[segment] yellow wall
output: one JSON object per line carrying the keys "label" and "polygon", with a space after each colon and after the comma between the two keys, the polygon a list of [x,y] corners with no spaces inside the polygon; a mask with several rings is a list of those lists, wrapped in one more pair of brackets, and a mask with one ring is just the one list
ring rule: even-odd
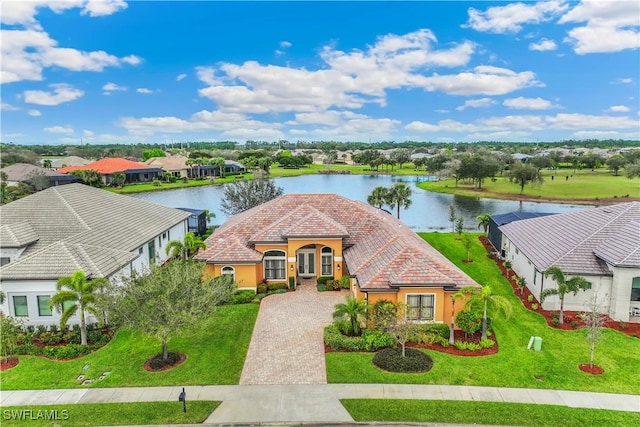
{"label": "yellow wall", "polygon": [[222,268],[228,265],[234,267],[235,271],[235,279],[240,289],[251,289],[255,290],[257,282],[256,277],[258,277],[258,271],[262,272],[262,264],[207,264],[205,274],[215,276],[221,275]]}

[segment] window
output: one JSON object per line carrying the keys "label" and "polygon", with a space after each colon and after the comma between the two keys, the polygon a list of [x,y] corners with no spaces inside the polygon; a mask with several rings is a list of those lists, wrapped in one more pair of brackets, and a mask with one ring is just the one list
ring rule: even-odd
{"label": "window", "polygon": [[268,280],[282,280],[286,279],[286,266],[285,262],[286,260],[284,251],[272,250],[264,253],[264,271],[265,275],[264,277]]}
{"label": "window", "polygon": [[640,277],[636,277],[632,279],[631,302],[632,301],[640,301]]}
{"label": "window", "polygon": [[149,256],[149,260],[150,262],[154,262],[155,260],[155,239],[151,241],[150,241],[148,245]]}
{"label": "window", "polygon": [[321,276],[333,276],[333,260],[332,249],[329,247],[323,247],[321,251]]}
{"label": "window", "polygon": [[162,239],[165,240],[166,240],[167,236],[167,233],[166,232],[162,234]]}
{"label": "window", "polygon": [[235,280],[235,271],[233,267],[229,266],[224,266],[221,271],[222,275],[227,275],[231,276],[232,279]]}
{"label": "window", "polygon": [[138,253],[141,254],[143,253],[143,247],[141,247],[138,249]]}
{"label": "window", "polygon": [[49,304],[50,296],[37,296],[38,306],[38,312],[39,316],[52,316],[52,312],[49,306]]}
{"label": "window", "polygon": [[407,295],[407,311],[406,316],[407,320],[426,321],[434,321],[434,309],[435,295],[431,294],[420,294],[418,295]]}
{"label": "window", "polygon": [[15,316],[18,317],[24,317],[28,316],[28,312],[27,297],[25,296],[13,296],[14,312]]}
{"label": "window", "polygon": [[10,263],[11,260],[10,257],[0,257],[0,266],[3,266],[9,263]]}

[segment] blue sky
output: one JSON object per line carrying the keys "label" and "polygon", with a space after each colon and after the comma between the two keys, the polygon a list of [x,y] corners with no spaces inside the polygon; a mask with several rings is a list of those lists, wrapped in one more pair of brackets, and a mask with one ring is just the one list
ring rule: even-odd
{"label": "blue sky", "polygon": [[556,141],[568,139],[640,139],[639,91],[640,67],[640,3],[634,0],[511,2],[426,1],[422,2],[187,2],[70,0],[66,1],[2,1],[1,78],[1,142],[58,144],[163,142],[232,140],[243,142],[247,140],[430,141]]}

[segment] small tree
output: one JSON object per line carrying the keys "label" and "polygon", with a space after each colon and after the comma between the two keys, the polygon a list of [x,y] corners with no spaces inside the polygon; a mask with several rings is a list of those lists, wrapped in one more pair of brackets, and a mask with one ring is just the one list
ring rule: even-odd
{"label": "small tree", "polygon": [[466,260],[465,260],[467,263],[471,262],[470,255],[471,248],[473,244],[473,240],[472,236],[468,233],[464,233],[462,236],[462,242],[464,247],[466,251]]}
{"label": "small tree", "polygon": [[595,291],[585,305],[586,311],[578,315],[585,323],[587,331],[586,339],[588,340],[590,348],[590,367],[593,368],[593,364],[596,346],[600,339],[602,332],[602,328],[605,322],[605,317],[602,313],[603,309],[602,305],[598,298],[598,292]]}
{"label": "small tree", "polygon": [[126,181],[126,176],[124,173],[120,172],[115,172],[112,176],[111,178],[113,185],[119,188],[123,186]]}
{"label": "small tree", "polygon": [[513,312],[513,305],[507,298],[499,295],[493,294],[492,289],[488,284],[479,289],[474,287],[465,287],[462,291],[470,296],[466,303],[467,309],[478,308],[482,309],[482,339],[487,339],[487,325],[488,313],[492,313],[492,318],[500,312],[504,313],[506,318],[510,318]]}
{"label": "small tree", "polygon": [[455,221],[455,231],[458,235],[458,239],[460,239],[460,235],[461,236],[464,229],[464,219],[461,215],[460,217],[457,217]]}
{"label": "small tree", "polygon": [[194,256],[200,249],[205,250],[206,246],[202,239],[197,236],[192,232],[187,232],[182,242],[175,240],[170,241],[165,248],[166,254],[171,258],[177,258],[185,260]]}
{"label": "small tree", "polygon": [[15,351],[19,338],[22,332],[22,322],[12,317],[0,313],[0,357],[7,359],[6,358]]}
{"label": "small tree", "polygon": [[463,310],[458,312],[456,316],[456,323],[460,329],[464,332],[466,338],[480,330],[482,326],[481,319],[481,315],[479,312],[471,310]]}
{"label": "small tree", "polygon": [[140,330],[145,335],[156,338],[162,345],[162,357],[165,361],[168,357],[168,341],[174,336],[194,328],[213,314],[219,305],[228,300],[237,287],[230,275],[224,275],[214,278],[204,275],[205,264],[190,261],[176,260],[162,266],[151,264],[150,271],[144,274],[136,273],[121,279],[122,283],[110,285],[110,297],[108,311],[112,323]]}
{"label": "small tree", "polygon": [[408,319],[406,315],[407,305],[400,302],[395,305],[397,314],[389,325],[387,331],[392,334],[401,347],[402,353],[402,357],[406,357],[406,344],[411,338],[415,336],[417,325]]}
{"label": "small tree", "polygon": [[485,236],[488,235],[488,228],[490,224],[490,220],[491,218],[489,214],[483,214],[476,217],[478,221],[478,228],[482,227],[484,231]]}
{"label": "small tree", "polygon": [[400,208],[408,209],[412,203],[411,197],[412,193],[411,188],[404,183],[396,183],[387,191],[385,199],[387,204],[389,205],[391,209],[397,208],[397,218],[400,219]]}
{"label": "small tree", "polygon": [[224,194],[221,204],[221,210],[228,215],[234,215],[276,198],[283,194],[283,188],[276,186],[274,180],[264,179],[254,179],[250,180],[241,180],[225,185]]}
{"label": "small tree", "polygon": [[449,222],[451,222],[452,226],[452,232],[455,231],[456,212],[454,207],[453,205],[449,205]]}
{"label": "small tree", "polygon": [[355,335],[360,335],[361,329],[361,324],[366,318],[368,310],[368,305],[365,301],[355,298],[350,292],[345,303],[336,304],[334,308],[333,317],[335,321],[348,320],[350,324],[351,332]]}
{"label": "small tree", "polygon": [[567,293],[573,293],[574,296],[581,290],[591,289],[591,283],[582,277],[580,276],[573,276],[570,280],[566,280],[563,272],[558,266],[551,266],[545,273],[545,277],[551,276],[557,282],[557,288],[547,288],[541,292],[540,303],[542,304],[546,298],[553,295],[558,295],[560,302],[560,307],[559,324],[564,324],[564,300]]}
{"label": "small tree", "polygon": [[627,161],[622,155],[618,154],[616,154],[608,159],[605,163],[609,166],[610,170],[613,170],[615,175],[617,176],[619,172],[620,169],[623,168]]}
{"label": "small tree", "polygon": [[382,207],[386,202],[388,190],[386,187],[380,186],[376,186],[373,190],[369,196],[368,195],[367,202],[371,205],[377,207],[382,210]]}
{"label": "small tree", "polygon": [[519,277],[516,282],[519,290],[520,294],[522,294],[526,286],[526,278],[522,277]]}
{"label": "small tree", "polygon": [[531,184],[539,183],[539,184],[543,182],[543,178],[541,173],[534,165],[524,164],[520,162],[515,162],[508,174],[511,182],[517,183],[520,187],[520,194],[524,193],[523,192],[524,186],[528,183],[533,183]]}

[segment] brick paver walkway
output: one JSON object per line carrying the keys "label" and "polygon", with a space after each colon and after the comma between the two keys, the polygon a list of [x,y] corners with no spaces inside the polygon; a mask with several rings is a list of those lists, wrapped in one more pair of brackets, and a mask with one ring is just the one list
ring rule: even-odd
{"label": "brick paver walkway", "polygon": [[333,292],[318,292],[312,284],[301,285],[295,292],[268,296],[262,300],[239,384],[327,384],[322,335],[323,327],[331,323],[335,304],[345,302],[347,291]]}

